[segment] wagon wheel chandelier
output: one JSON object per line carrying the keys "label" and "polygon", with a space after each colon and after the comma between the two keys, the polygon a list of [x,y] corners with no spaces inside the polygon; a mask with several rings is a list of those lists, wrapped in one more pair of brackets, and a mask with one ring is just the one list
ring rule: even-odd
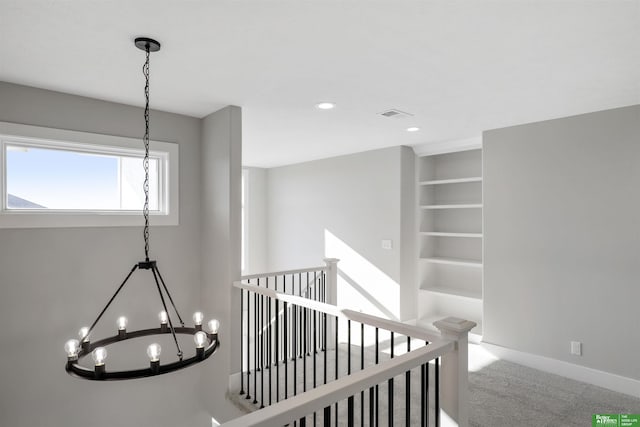
{"label": "wagon wheel chandelier", "polygon": [[[143,231],[145,260],[135,264],[90,327],[82,327],[79,332],[79,339],[69,339],[64,346],[67,357],[66,370],[70,375],[89,380],[121,380],[145,377],[163,374],[175,371],[205,360],[213,354],[219,346],[218,335],[219,322],[215,319],[208,321],[207,330],[203,330],[203,313],[197,312],[193,315],[194,327],[186,327],[175,305],[173,299],[157,266],[157,261],[149,259],[149,65],[150,53],[160,51],[160,43],[150,38],[140,37],[135,39],[135,46],[147,53],[143,69],[145,80],[145,98],[146,102],[144,111],[145,129],[143,140],[145,152],[143,163],[145,177],[143,185],[144,195],[144,205],[143,209],[144,225]],[[131,331],[127,330],[127,320],[124,316],[117,319],[117,335],[93,341],[91,340],[94,329],[108,308],[136,270],[148,270],[152,273],[163,308],[159,315],[158,327]],[[158,336],[171,334],[177,350],[177,361],[161,364],[161,347],[157,342],[147,346],[148,366],[125,370],[108,370],[106,361],[108,345],[127,340],[149,336]],[[177,339],[178,334],[191,335],[195,343],[195,355],[186,358]],[[91,354],[94,364],[93,369],[83,366],[80,362]],[[174,326],[174,321],[167,307],[166,296],[181,326]]]}

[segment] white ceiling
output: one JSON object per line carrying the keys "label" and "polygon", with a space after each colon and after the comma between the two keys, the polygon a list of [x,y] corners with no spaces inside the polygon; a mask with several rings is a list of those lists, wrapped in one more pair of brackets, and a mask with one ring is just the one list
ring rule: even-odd
{"label": "white ceiling", "polygon": [[[246,165],[267,167],[397,145],[413,145],[479,136],[481,130],[640,103],[640,0],[559,1],[485,0],[453,1],[381,0],[126,0],[0,0],[0,80],[135,105],[143,105],[142,52],[134,48],[132,39],[141,35],[159,39],[163,50],[152,55],[152,108],[201,117],[231,103],[243,107],[243,157]],[[415,117],[399,120],[380,117],[376,114],[391,107],[410,112]],[[335,101],[337,109],[319,112],[313,105],[324,100]],[[420,126],[421,132],[407,133],[405,127]]]}

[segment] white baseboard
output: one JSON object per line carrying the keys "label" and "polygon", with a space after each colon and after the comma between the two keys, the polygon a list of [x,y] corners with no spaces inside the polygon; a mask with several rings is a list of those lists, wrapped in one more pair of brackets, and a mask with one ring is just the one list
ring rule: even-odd
{"label": "white baseboard", "polygon": [[231,392],[238,392],[241,388],[241,384],[240,382],[242,378],[242,376],[240,372],[236,373],[234,373],[229,376],[228,385],[228,391]]}
{"label": "white baseboard", "polygon": [[636,397],[640,397],[640,381],[618,375],[555,359],[523,352],[484,342],[479,344],[486,350],[498,358],[529,367],[561,376],[601,387]]}

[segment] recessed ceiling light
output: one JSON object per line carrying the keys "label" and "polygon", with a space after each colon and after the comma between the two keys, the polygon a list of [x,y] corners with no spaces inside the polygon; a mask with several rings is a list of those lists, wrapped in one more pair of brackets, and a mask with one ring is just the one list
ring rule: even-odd
{"label": "recessed ceiling light", "polygon": [[329,102],[321,102],[317,104],[316,103],[316,108],[323,110],[329,110],[335,108],[335,103]]}
{"label": "recessed ceiling light", "polygon": [[405,130],[408,132],[416,132],[420,130],[420,128],[418,127],[409,127]]}

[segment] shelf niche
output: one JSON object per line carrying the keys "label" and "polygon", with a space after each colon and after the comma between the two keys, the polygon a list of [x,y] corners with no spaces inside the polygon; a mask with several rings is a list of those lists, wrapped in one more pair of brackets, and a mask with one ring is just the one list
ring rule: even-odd
{"label": "shelf niche", "polygon": [[468,319],[479,324],[473,332],[478,335],[482,335],[483,284],[482,251],[483,246],[482,223],[482,149],[471,150],[420,157],[419,164],[417,194],[419,226],[418,234],[419,246],[419,298],[418,323],[424,325],[443,317],[452,316]]}

